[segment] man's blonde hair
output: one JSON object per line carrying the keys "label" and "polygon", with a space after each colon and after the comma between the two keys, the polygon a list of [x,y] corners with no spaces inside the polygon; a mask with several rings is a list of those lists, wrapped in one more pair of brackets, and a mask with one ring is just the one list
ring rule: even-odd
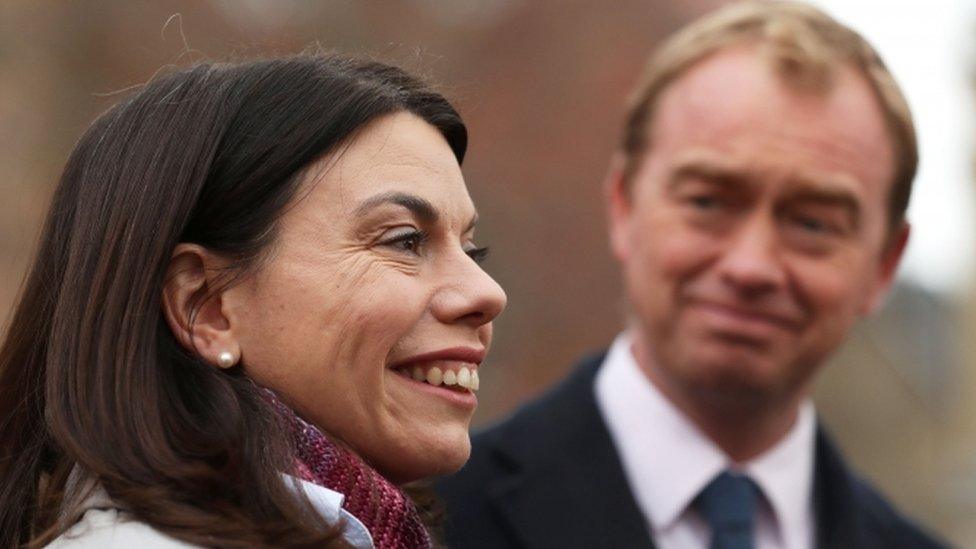
{"label": "man's blonde hair", "polygon": [[732,46],[755,44],[784,82],[798,90],[811,93],[825,93],[831,89],[836,68],[845,65],[854,67],[863,75],[878,99],[895,149],[895,176],[889,201],[889,220],[893,228],[899,226],[904,218],[918,161],[917,142],[911,114],[903,94],[878,54],[860,35],[817,8],[797,2],[752,0],[732,4],[698,19],[669,38],[649,60],[642,79],[631,97],[622,144],[626,159],[624,169],[625,179],[629,181],[637,170],[644,153],[650,146],[650,127],[661,94],[670,84],[698,62],[719,51]]}

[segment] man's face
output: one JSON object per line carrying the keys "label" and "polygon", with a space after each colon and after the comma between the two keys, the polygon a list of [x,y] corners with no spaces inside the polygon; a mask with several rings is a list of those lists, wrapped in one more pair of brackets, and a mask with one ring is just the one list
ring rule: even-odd
{"label": "man's face", "polygon": [[610,182],[611,236],[614,251],[623,267],[627,292],[638,322],[637,354],[643,368],[665,390],[699,398],[719,397],[796,398],[804,392],[812,373],[844,339],[855,320],[873,310],[889,284],[907,235],[907,226],[894,235],[889,232],[887,207],[894,171],[893,148],[878,103],[864,79],[850,67],[837,69],[832,89],[822,95],[798,91],[784,84],[753,48],[723,50],[692,67],[663,92],[650,129],[649,149],[629,185],[617,177]]}

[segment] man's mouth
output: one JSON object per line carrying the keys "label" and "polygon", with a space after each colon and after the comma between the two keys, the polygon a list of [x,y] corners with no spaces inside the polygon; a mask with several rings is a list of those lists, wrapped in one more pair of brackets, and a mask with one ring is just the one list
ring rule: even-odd
{"label": "man's mouth", "polygon": [[776,329],[792,331],[798,329],[800,322],[795,316],[761,309],[756,309],[713,301],[698,300],[694,302],[694,307],[720,323],[740,328],[764,330],[769,329]]}

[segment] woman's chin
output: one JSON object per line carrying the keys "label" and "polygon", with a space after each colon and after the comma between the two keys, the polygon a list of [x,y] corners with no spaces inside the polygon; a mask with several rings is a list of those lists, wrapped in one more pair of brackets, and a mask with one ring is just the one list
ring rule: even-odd
{"label": "woman's chin", "polygon": [[453,440],[440,439],[435,441],[429,440],[408,451],[392,452],[372,462],[379,472],[392,482],[399,485],[434,477],[446,476],[455,473],[462,468],[470,456],[471,450],[470,440],[466,428],[462,436],[449,437]]}

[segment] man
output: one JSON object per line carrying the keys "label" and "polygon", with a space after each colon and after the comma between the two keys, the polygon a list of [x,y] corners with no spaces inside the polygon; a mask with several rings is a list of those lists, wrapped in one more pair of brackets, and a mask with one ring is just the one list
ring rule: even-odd
{"label": "man", "polygon": [[623,547],[695,548],[932,547],[939,545],[898,515],[879,495],[850,472],[817,424],[809,395],[813,376],[859,319],[877,309],[891,283],[909,233],[904,216],[917,163],[914,129],[904,98],[873,50],[859,36],[814,8],[800,4],[763,2],[733,5],[697,21],[674,36],[654,56],[632,102],[623,143],[606,182],[612,249],[622,268],[631,310],[628,326],[604,355],[587,360],[568,380],[503,423],[476,437],[470,464],[439,487],[448,505],[448,545],[460,549],[486,547],[564,548]]}

